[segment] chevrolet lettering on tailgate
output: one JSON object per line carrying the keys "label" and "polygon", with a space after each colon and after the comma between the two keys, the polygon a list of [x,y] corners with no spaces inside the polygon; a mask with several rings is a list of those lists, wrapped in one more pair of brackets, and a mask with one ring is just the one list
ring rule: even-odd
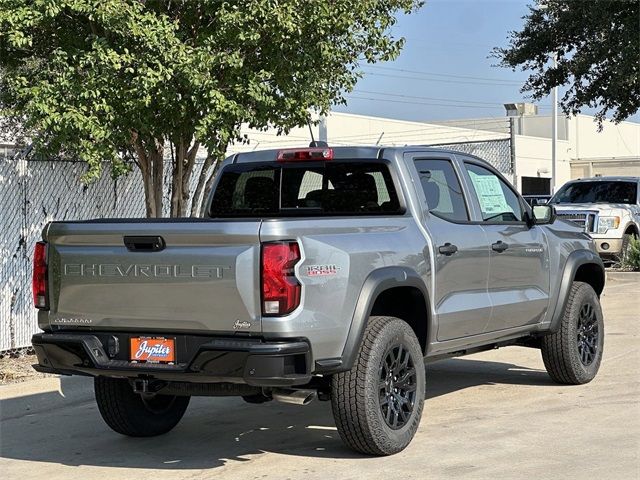
{"label": "chevrolet lettering on tailgate", "polygon": [[71,276],[126,277],[162,277],[185,278],[223,278],[224,270],[229,270],[229,266],[205,265],[194,265],[190,266],[180,265],[165,265],[131,264],[127,265],[117,264],[64,264],[64,276]]}

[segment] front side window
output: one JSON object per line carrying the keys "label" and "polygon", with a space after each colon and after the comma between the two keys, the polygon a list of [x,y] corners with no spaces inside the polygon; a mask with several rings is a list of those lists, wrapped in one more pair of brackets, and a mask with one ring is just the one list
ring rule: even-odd
{"label": "front side window", "polygon": [[472,185],[475,194],[478,200],[480,207],[483,221],[495,223],[510,222],[518,222],[523,221],[523,211],[518,197],[512,189],[498,176],[488,169],[478,165],[470,163],[465,163]]}
{"label": "front side window", "polygon": [[416,160],[415,165],[419,175],[421,184],[429,212],[437,216],[447,220],[458,221],[468,221],[469,219],[467,210],[462,190],[456,174],[450,161],[444,160],[428,159],[430,160]]}

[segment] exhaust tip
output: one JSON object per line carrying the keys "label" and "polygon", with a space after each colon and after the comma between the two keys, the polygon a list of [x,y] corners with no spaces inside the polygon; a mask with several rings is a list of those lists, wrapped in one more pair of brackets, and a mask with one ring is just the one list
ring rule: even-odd
{"label": "exhaust tip", "polygon": [[274,400],[284,403],[299,405],[306,405],[313,401],[316,397],[316,390],[305,390],[283,389],[274,389],[272,392],[272,396]]}

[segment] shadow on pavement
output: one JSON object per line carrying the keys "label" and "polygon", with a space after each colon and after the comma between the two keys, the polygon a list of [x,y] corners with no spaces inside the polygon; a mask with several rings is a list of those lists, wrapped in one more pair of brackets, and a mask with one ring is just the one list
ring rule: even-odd
{"label": "shadow on pavement", "polygon": [[[92,398],[86,394],[82,402],[60,407],[57,391],[2,401],[1,411],[6,411],[7,402],[30,402],[41,405],[46,403],[49,395],[55,408],[24,414],[16,419],[3,417],[0,435],[0,454],[2,458],[77,466],[82,465],[128,468],[180,469],[208,469],[222,466],[231,461],[248,461],[250,456],[267,452],[278,454],[315,457],[364,459],[368,457],[354,453],[343,445],[336,430],[329,402],[316,402],[304,408],[271,402],[263,405],[252,405],[235,398],[194,398],[182,422],[170,433],[156,438],[127,438],[112,432],[102,421]],[[475,386],[496,384],[553,385],[545,372],[523,368],[511,364],[465,359],[450,359],[427,366],[427,413],[429,399]]]}
{"label": "shadow on pavement", "polygon": [[498,362],[484,361],[467,358],[454,358],[427,365],[427,384],[426,399],[433,398],[471,387],[483,385],[503,384],[552,386],[556,386],[545,370],[535,370],[513,364]]}

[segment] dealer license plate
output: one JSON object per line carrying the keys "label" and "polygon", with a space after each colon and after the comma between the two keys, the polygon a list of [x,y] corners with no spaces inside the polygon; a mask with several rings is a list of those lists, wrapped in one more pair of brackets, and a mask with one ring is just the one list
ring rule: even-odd
{"label": "dealer license plate", "polygon": [[130,361],[135,362],[164,363],[175,363],[175,341],[173,338],[159,337],[130,337]]}

